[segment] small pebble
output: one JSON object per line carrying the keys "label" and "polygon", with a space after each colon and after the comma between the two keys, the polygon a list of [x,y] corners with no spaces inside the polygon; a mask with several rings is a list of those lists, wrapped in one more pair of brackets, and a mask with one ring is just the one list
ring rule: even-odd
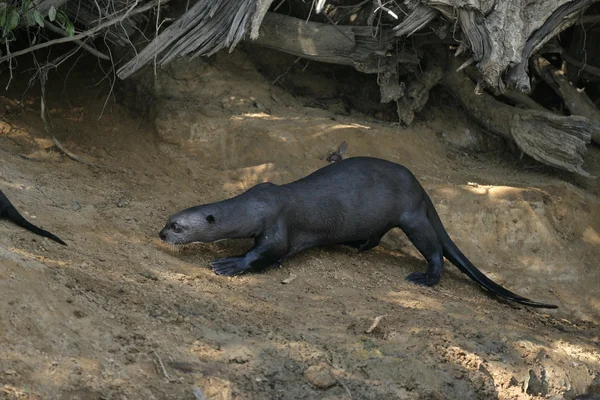
{"label": "small pebble", "polygon": [[336,378],[332,375],[330,366],[325,363],[320,363],[310,367],[305,371],[304,376],[312,385],[320,389],[326,389],[333,386],[337,384]]}
{"label": "small pebble", "polygon": [[298,276],[294,274],[290,274],[288,278],[282,280],[282,284],[288,284],[295,280],[297,277]]}
{"label": "small pebble", "polygon": [[139,274],[148,279],[150,279],[156,281],[158,280],[158,277],[153,273],[149,271],[144,271]]}

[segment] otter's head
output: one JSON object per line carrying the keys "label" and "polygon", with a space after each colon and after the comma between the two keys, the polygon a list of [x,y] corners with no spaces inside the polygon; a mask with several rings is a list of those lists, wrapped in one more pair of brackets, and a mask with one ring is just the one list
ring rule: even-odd
{"label": "otter's head", "polygon": [[184,244],[194,242],[212,242],[222,238],[216,216],[210,206],[199,206],[184,210],[172,216],[167,223],[164,228],[160,231],[159,236],[164,242],[175,244]]}

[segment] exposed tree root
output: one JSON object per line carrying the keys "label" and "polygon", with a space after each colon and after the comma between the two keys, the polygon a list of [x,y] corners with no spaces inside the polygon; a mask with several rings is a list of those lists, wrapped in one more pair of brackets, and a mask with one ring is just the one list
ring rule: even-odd
{"label": "exposed tree root", "polygon": [[575,87],[569,82],[562,72],[552,66],[546,59],[541,56],[537,56],[532,59],[532,63],[538,75],[562,98],[565,105],[572,115],[577,115],[585,117],[589,120],[592,125],[592,140],[600,145],[600,112],[588,96],[586,92]]}
{"label": "exposed tree root", "polygon": [[589,177],[589,173],[582,168],[586,145],[590,142],[593,125],[587,118],[578,116],[560,116],[536,110],[525,110],[507,105],[495,99],[485,92],[479,95],[475,94],[476,85],[462,72],[457,72],[458,64],[456,60],[451,60],[443,82],[450,92],[464,107],[470,115],[490,131],[509,139],[515,141],[520,150],[537,160],[543,163],[584,176]]}

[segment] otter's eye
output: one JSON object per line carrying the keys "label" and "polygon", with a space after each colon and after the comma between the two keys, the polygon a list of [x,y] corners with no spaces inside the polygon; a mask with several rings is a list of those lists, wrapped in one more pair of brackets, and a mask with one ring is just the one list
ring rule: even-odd
{"label": "otter's eye", "polygon": [[182,232],[181,231],[181,226],[178,224],[174,222],[172,224],[171,222],[170,228],[173,232],[178,233]]}
{"label": "otter's eye", "polygon": [[213,215],[209,215],[206,217],[206,221],[210,224],[214,223],[215,221],[215,219]]}

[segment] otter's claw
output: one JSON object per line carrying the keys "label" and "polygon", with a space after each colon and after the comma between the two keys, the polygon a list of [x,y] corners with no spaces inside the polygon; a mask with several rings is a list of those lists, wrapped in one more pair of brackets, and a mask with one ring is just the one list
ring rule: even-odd
{"label": "otter's claw", "polygon": [[250,268],[250,265],[247,264],[245,257],[241,256],[236,257],[230,257],[219,259],[212,261],[210,265],[213,267],[214,272],[218,275],[228,276],[232,276],[240,274],[244,272]]}
{"label": "otter's claw", "polygon": [[440,280],[440,276],[431,276],[425,273],[419,272],[414,272],[406,277],[406,280],[417,285],[424,286],[433,286],[437,284]]}

